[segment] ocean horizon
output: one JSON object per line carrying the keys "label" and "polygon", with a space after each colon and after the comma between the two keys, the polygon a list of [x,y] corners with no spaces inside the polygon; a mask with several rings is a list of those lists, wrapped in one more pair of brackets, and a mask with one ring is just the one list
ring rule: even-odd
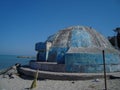
{"label": "ocean horizon", "polygon": [[29,58],[18,58],[18,55],[0,55],[0,70],[3,69],[9,68],[11,66],[16,64],[17,63],[21,63],[19,64],[24,65],[28,64],[31,59]]}

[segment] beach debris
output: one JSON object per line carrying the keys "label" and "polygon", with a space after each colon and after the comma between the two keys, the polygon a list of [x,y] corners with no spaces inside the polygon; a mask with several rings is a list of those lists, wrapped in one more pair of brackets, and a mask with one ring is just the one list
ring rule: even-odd
{"label": "beach debris", "polygon": [[15,75],[11,73],[10,75],[9,73],[9,78],[12,79],[16,78],[15,77]]}
{"label": "beach debris", "polygon": [[95,79],[95,80],[92,81],[94,82],[100,82],[100,80],[99,79]]}
{"label": "beach debris", "polygon": [[76,82],[72,81],[72,85],[73,84]]}
{"label": "beach debris", "polygon": [[39,70],[37,70],[35,74],[35,76],[30,88],[31,89],[33,89],[37,87],[37,83],[38,73]]}
{"label": "beach debris", "polygon": [[8,78],[8,76],[11,80],[12,79],[16,77],[14,76],[18,74],[18,68],[20,67],[20,63],[19,65],[18,63],[6,69],[1,72],[0,71],[0,75],[3,75],[3,78]]}

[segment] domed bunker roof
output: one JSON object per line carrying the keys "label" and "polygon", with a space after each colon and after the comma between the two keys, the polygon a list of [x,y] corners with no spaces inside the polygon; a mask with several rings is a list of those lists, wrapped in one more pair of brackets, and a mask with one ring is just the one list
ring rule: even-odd
{"label": "domed bunker roof", "polygon": [[38,51],[37,58],[40,61],[56,62],[59,64],[65,64],[65,71],[70,72],[102,72],[103,70],[103,65],[102,50],[105,50],[105,56],[107,67],[106,67],[108,72],[119,71],[120,71],[120,54],[118,50],[114,49],[108,40],[103,36],[99,33],[94,30],[93,28],[84,26],[75,26],[71,27],[61,30],[55,34],[48,37],[48,38],[45,42],[37,43],[36,46],[36,50]]}
{"label": "domed bunker roof", "polygon": [[104,48],[112,48],[112,47],[108,40],[101,35],[100,33],[96,32],[93,28],[89,27],[81,26],[72,26],[74,27],[70,27],[63,30],[61,30],[57,33],[53,35],[48,37],[47,42],[51,42],[52,43],[52,47],[70,47],[68,48],[73,47],[97,47],[101,48],[99,47]]}

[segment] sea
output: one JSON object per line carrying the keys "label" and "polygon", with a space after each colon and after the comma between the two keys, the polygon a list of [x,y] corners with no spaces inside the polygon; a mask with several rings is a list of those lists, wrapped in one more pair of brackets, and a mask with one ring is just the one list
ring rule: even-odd
{"label": "sea", "polygon": [[16,64],[16,63],[20,63],[22,65],[27,65],[31,59],[29,58],[18,58],[17,55],[0,55],[0,70],[8,68]]}

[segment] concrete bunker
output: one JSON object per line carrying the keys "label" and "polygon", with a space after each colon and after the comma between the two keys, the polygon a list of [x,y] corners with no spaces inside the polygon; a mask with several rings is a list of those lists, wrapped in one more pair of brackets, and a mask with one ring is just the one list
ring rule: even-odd
{"label": "concrete bunker", "polygon": [[[42,42],[36,43],[35,50],[38,52],[37,57],[37,61],[31,61],[30,63],[30,67],[35,69],[39,69],[37,68],[44,70],[44,68],[49,71],[51,67],[51,71],[53,69],[62,69],[59,71],[68,72],[81,72],[90,73],[103,72],[103,63],[102,54],[102,50],[105,50],[106,66],[108,67],[106,68],[107,72],[113,72],[120,71],[120,52],[112,47],[108,40],[99,33],[97,32],[92,28],[84,26],[74,26],[72,27],[66,28],[62,30],[61,30],[55,34],[48,37],[48,39],[44,42]],[[47,63],[49,64],[47,67]],[[54,71],[58,71],[60,70],[56,70]],[[57,65],[58,67],[58,68],[56,67]],[[43,64],[44,62],[44,66]]]}

